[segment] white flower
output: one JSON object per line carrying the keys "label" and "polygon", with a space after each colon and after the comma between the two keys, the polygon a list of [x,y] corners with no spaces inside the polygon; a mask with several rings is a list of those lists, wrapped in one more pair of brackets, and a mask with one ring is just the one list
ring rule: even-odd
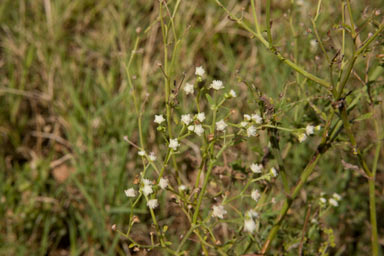
{"label": "white flower", "polygon": [[338,194],[337,193],[333,193],[332,197],[336,200],[339,201],[340,201],[342,197]]}
{"label": "white flower", "polygon": [[188,128],[189,131],[194,131],[195,127],[194,125],[189,125]]}
{"label": "white flower", "polygon": [[310,49],[313,53],[314,52],[316,51],[318,47],[318,43],[317,40],[313,39],[311,40],[310,41]]}
{"label": "white flower", "polygon": [[256,230],[256,225],[255,221],[251,218],[245,218],[244,221],[244,231],[252,233]]}
{"label": "white flower", "polygon": [[189,83],[186,83],[184,87],[184,90],[187,95],[189,94],[193,94],[194,92],[194,85]]}
{"label": "white flower", "polygon": [[154,122],[160,124],[164,122],[165,120],[163,116],[164,115],[155,115],[155,119]]}
{"label": "white flower", "polygon": [[247,130],[247,135],[248,137],[255,136],[256,136],[256,131],[257,131],[256,127],[252,126],[250,126]]}
{"label": "white flower", "polygon": [[212,88],[216,90],[219,90],[224,88],[223,83],[221,80],[213,80],[213,81],[210,86],[210,88]]}
{"label": "white flower", "polygon": [[126,190],[124,190],[124,192],[127,197],[134,197],[136,196],[136,192],[134,188],[130,188]]}
{"label": "white flower", "polygon": [[339,206],[338,205],[337,199],[336,201],[334,198],[330,198],[329,200],[329,204],[335,207]]}
{"label": "white flower", "polygon": [[307,138],[307,135],[304,133],[302,133],[298,135],[298,139],[300,143],[304,142]]}
{"label": "white flower", "polygon": [[223,205],[215,206],[217,205],[213,206],[213,211],[212,215],[215,217],[217,217],[223,219],[225,214],[228,212],[225,210]]}
{"label": "white flower", "polygon": [[260,173],[262,172],[262,168],[263,168],[262,164],[258,164],[255,163],[251,164],[250,168],[252,171],[252,172],[256,173]]}
{"label": "white flower", "polygon": [[259,199],[261,195],[259,191],[256,189],[255,191],[254,189],[251,193],[251,198],[257,202]]}
{"label": "white flower", "polygon": [[145,156],[146,152],[143,150],[142,150],[138,152],[138,155],[141,156]]}
{"label": "white flower", "polygon": [[260,215],[254,210],[249,210],[248,212],[247,210],[246,216],[248,216],[250,218],[256,218]]}
{"label": "white flower", "polygon": [[322,197],[319,199],[322,204],[325,204],[327,200],[324,198]]}
{"label": "white flower", "polygon": [[315,127],[311,125],[307,125],[306,128],[306,134],[309,136],[313,134],[314,133],[314,129]]}
{"label": "white flower", "polygon": [[199,113],[196,115],[196,117],[200,122],[203,122],[206,118],[205,113],[203,112]]}
{"label": "white flower", "polygon": [[184,114],[186,115],[182,115],[181,118],[182,122],[186,124],[187,125],[188,125],[192,122],[192,118],[190,114]]}
{"label": "white flower", "polygon": [[187,189],[188,188],[184,185],[181,185],[177,188],[181,191],[183,191]]}
{"label": "white flower", "polygon": [[154,208],[158,207],[158,200],[156,199],[150,199],[152,200],[148,200],[147,205],[150,209],[156,209]]}
{"label": "white flower", "polygon": [[169,184],[169,183],[168,179],[164,178],[161,178],[159,182],[159,185],[161,189],[165,189]]}
{"label": "white flower", "polygon": [[205,71],[203,67],[201,66],[197,67],[196,67],[195,71],[195,75],[202,77],[205,73]]}
{"label": "white flower", "polygon": [[250,121],[251,120],[251,116],[248,114],[244,114],[244,118],[246,121]]}
{"label": "white flower", "polygon": [[261,124],[263,120],[260,116],[261,115],[256,114],[252,114],[252,118],[251,116],[252,120],[253,120],[256,122],[254,123]]}
{"label": "white flower", "polygon": [[151,152],[149,156],[150,161],[155,161],[157,158],[154,152]]}
{"label": "white flower", "polygon": [[247,121],[244,121],[240,122],[240,124],[241,127],[245,127],[249,124],[248,123]]}
{"label": "white flower", "polygon": [[152,185],[152,182],[149,180],[144,178],[143,180],[142,178],[142,183],[145,185]]}
{"label": "white flower", "polygon": [[278,172],[277,171],[273,166],[270,170],[271,173],[273,177],[277,177],[278,176]]}
{"label": "white flower", "polygon": [[199,125],[195,125],[194,128],[194,132],[199,136],[201,136],[204,132],[204,130],[201,124],[197,124]]}
{"label": "white flower", "polygon": [[146,196],[147,196],[153,193],[153,190],[151,185],[145,185],[142,190],[143,194]]}
{"label": "white flower", "polygon": [[224,129],[228,126],[227,125],[224,120],[219,120],[221,121],[216,122],[216,127],[217,131],[221,131],[226,130]]}
{"label": "white flower", "polygon": [[178,141],[178,139],[170,139],[169,145],[169,149],[170,148],[174,150],[178,150],[177,149],[180,145]]}
{"label": "white flower", "polygon": [[237,95],[235,91],[234,90],[230,90],[229,95],[232,97],[237,97]]}

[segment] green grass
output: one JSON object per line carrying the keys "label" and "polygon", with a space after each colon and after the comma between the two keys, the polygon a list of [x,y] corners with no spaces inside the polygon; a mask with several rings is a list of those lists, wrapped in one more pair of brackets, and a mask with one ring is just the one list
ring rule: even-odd
{"label": "green grass", "polygon": [[[125,68],[129,61],[136,38],[140,36],[141,40],[129,70],[143,110],[142,117],[145,145],[160,153],[164,143],[153,125],[153,114],[164,113],[163,76],[158,64],[164,60],[160,23],[158,19],[159,5],[157,1],[131,0],[72,1],[68,0],[21,1],[3,0],[0,6],[0,254],[17,255],[58,255],[61,251],[73,255],[127,255],[128,242],[110,229],[113,223],[123,230],[128,226],[130,207],[123,192],[139,172],[140,164],[136,150],[122,140],[125,135],[138,143],[137,117]],[[175,17],[176,31],[182,38],[171,69],[176,83],[192,80],[195,66],[203,65],[209,77],[221,80],[241,93],[239,102],[233,107],[239,115],[259,108],[243,82],[252,83],[271,99],[282,126],[304,127],[308,123],[323,123],[318,110],[331,109],[323,89],[292,71],[246,32],[227,17],[223,10],[212,1],[182,1]],[[343,203],[329,214],[324,225],[334,230],[337,247],[331,249],[331,255],[358,255],[370,253],[369,207],[366,179],[357,172],[344,169],[341,160],[358,165],[351,153],[347,135],[343,132],[316,168],[299,200],[294,203],[289,222],[283,225],[281,232],[301,233],[307,198],[315,198],[322,192],[343,194]],[[314,16],[315,6],[296,7],[291,19],[298,35],[295,42],[290,26],[289,1],[272,1],[272,35],[281,52],[320,77],[328,77],[327,64],[320,50],[311,53],[310,42],[314,35],[306,32],[312,27],[309,15]],[[297,144],[294,136],[283,135],[282,140],[289,183],[295,184],[317,143]],[[340,47],[340,7],[331,1],[325,1],[317,24],[331,58]],[[360,77],[368,76],[375,100],[383,101],[383,59],[375,56],[383,52],[382,34],[366,71],[364,58],[357,59],[355,71]],[[372,116],[352,124],[358,144],[371,167],[377,142]],[[369,112],[369,96],[355,76],[351,76],[347,90],[354,90],[348,100],[353,119]],[[355,24],[362,27],[361,37],[366,39],[368,30],[374,31],[374,25],[364,23],[363,9],[368,6],[368,14],[375,8],[383,11],[380,0],[370,1],[352,1]],[[379,217],[384,215],[383,172],[383,161],[378,161],[376,190],[379,242],[383,247],[384,221]],[[147,233],[151,228],[151,218],[144,201],[134,212],[140,217],[138,239],[148,243]],[[243,19],[251,25],[252,19],[248,1],[225,1],[225,5],[240,17],[241,7],[245,7]],[[254,155],[242,155],[239,162],[263,157],[263,147],[252,140],[247,145],[254,150]],[[177,113],[185,113],[192,108],[181,94]],[[171,225],[174,217],[166,209],[160,213],[161,222]],[[63,183],[54,175],[54,170],[63,165],[62,172],[71,172]],[[384,124],[383,104],[379,102],[374,118]],[[345,56],[352,56],[352,43],[349,39]],[[321,236],[315,243],[324,242],[324,234],[320,232]],[[169,8],[173,9],[176,1],[169,1]],[[353,99],[359,98],[358,104],[353,106]],[[381,14],[373,19],[380,23]],[[379,159],[383,159],[384,153],[381,149]],[[287,239],[286,244],[298,242]],[[283,247],[276,244],[276,252]],[[172,239],[177,242],[176,232]],[[64,161],[57,165],[59,158]],[[264,20],[264,7],[261,11]]]}

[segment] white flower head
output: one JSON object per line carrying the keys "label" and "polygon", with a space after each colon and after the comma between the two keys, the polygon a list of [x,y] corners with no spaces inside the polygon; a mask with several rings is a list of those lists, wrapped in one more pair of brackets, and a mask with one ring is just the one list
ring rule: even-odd
{"label": "white flower head", "polygon": [[273,177],[277,177],[278,176],[278,172],[277,171],[273,166],[270,170],[271,173]]}
{"label": "white flower head", "polygon": [[255,221],[251,218],[245,218],[244,221],[244,231],[251,233],[253,233],[256,229],[256,225]]}
{"label": "white flower head", "polygon": [[205,113],[203,112],[199,113],[196,115],[197,120],[200,120],[198,121],[203,122],[206,118]]}
{"label": "white flower head", "polygon": [[185,191],[187,188],[187,186],[183,185],[181,185],[177,188],[181,191]]}
{"label": "white flower head", "polygon": [[224,206],[222,205],[215,206],[217,205],[213,206],[213,211],[212,215],[215,217],[222,219],[224,218],[224,216],[227,212],[224,208]]}
{"label": "white flower head", "polygon": [[125,195],[128,197],[136,197],[136,192],[134,188],[130,188],[126,190],[124,190]]}
{"label": "white flower head", "polygon": [[256,131],[257,131],[256,127],[252,126],[251,126],[247,128],[247,135],[248,137],[255,136],[256,136]]}
{"label": "white flower head", "polygon": [[190,114],[186,114],[181,116],[181,120],[184,124],[189,125],[193,120]]}
{"label": "white flower head", "polygon": [[244,121],[240,122],[240,124],[241,127],[245,127],[249,124],[248,123],[247,121]]}
{"label": "white flower head", "polygon": [[237,95],[235,91],[234,90],[230,90],[229,95],[234,98],[235,97],[237,97]]}
{"label": "white flower head", "polygon": [[313,134],[314,133],[314,129],[315,127],[311,125],[307,125],[306,128],[306,134],[309,136]]}
{"label": "white flower head", "polygon": [[151,209],[156,209],[154,208],[158,207],[158,200],[156,199],[150,199],[149,201],[148,199],[147,206]]}
{"label": "white flower head", "polygon": [[246,212],[246,217],[251,218],[255,218],[253,219],[258,218],[259,214],[254,210],[253,209]]}
{"label": "white flower head", "polygon": [[318,200],[320,200],[320,203],[325,204],[326,204],[327,200],[323,197],[322,197]]}
{"label": "white flower head", "polygon": [[195,71],[195,75],[202,77],[204,76],[205,72],[204,68],[201,66],[197,67],[196,67]]}
{"label": "white flower head", "polygon": [[342,197],[337,193],[333,193],[332,197],[336,200],[339,201],[340,201]]}
{"label": "white flower head", "polygon": [[154,123],[155,121],[155,123],[160,124],[164,122],[165,120],[163,116],[164,115],[155,115]]}
{"label": "white flower head", "polygon": [[189,94],[193,94],[194,92],[194,85],[189,83],[186,83],[184,87],[184,91],[187,95]]}
{"label": "white flower head", "polygon": [[159,185],[161,189],[166,189],[166,188],[169,184],[169,183],[168,179],[164,178],[161,178],[159,182]]}
{"label": "white flower head", "polygon": [[252,191],[251,194],[251,198],[257,202],[260,198],[261,194],[260,194],[259,190],[256,189]]}
{"label": "white flower head", "polygon": [[213,80],[210,86],[210,88],[212,88],[216,90],[219,90],[224,88],[223,83],[221,80]]}
{"label": "white flower head", "polygon": [[180,145],[178,141],[178,139],[170,139],[169,144],[169,148],[170,148],[176,151],[177,149]]}
{"label": "white flower head", "polygon": [[143,189],[142,190],[143,194],[146,196],[147,196],[153,193],[152,185],[144,185]]}
{"label": "white flower head", "polygon": [[216,122],[216,130],[219,131],[224,131],[227,126],[228,126],[225,122],[224,120],[219,120],[221,121]]}
{"label": "white flower head", "polygon": [[189,125],[188,128],[189,131],[194,131],[195,127],[194,125]]}
{"label": "white flower head", "polygon": [[254,122],[258,124],[261,124],[263,120],[261,116],[257,114],[252,114],[252,116],[251,117]]}
{"label": "white flower head", "polygon": [[141,156],[145,156],[146,152],[143,150],[142,150],[138,152],[138,155]]}
{"label": "white flower head", "polygon": [[194,127],[194,132],[199,136],[201,136],[204,132],[203,126],[200,124],[196,125]]}
{"label": "white flower head", "polygon": [[146,185],[152,185],[152,181],[151,181],[148,179],[143,178],[142,181],[143,184]]}
{"label": "white flower head", "polygon": [[300,143],[304,142],[307,138],[307,135],[304,133],[302,133],[298,135],[298,139]]}
{"label": "white flower head", "polygon": [[329,200],[329,204],[335,207],[337,207],[339,205],[337,200],[333,198],[330,198]]}
{"label": "white flower head", "polygon": [[252,163],[250,167],[250,170],[251,168],[252,172],[257,173],[261,173],[262,171],[263,165],[261,164]]}
{"label": "white flower head", "polygon": [[250,121],[251,120],[251,116],[248,114],[244,114],[244,118],[246,121]]}
{"label": "white flower head", "polygon": [[150,161],[155,161],[157,158],[154,152],[151,152],[149,156]]}

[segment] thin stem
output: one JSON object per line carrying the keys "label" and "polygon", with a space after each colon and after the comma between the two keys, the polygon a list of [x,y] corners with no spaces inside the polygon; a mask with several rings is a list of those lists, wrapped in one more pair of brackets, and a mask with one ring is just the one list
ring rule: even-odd
{"label": "thin stem", "polygon": [[267,0],[266,5],[266,21],[267,35],[270,46],[272,46],[273,45],[271,31],[271,25],[270,10],[271,0]]}

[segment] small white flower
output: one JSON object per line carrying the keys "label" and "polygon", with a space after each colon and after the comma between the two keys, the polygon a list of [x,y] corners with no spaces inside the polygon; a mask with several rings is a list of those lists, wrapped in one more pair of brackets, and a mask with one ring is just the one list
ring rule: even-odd
{"label": "small white flower", "polygon": [[307,125],[306,128],[306,134],[309,136],[313,134],[314,133],[314,129],[315,127],[311,125]]}
{"label": "small white flower", "polygon": [[213,80],[213,81],[210,86],[210,88],[212,88],[216,90],[219,90],[224,88],[223,83],[221,80]]}
{"label": "small white flower", "polygon": [[213,211],[212,215],[215,217],[217,217],[221,219],[223,219],[225,214],[228,212],[225,210],[223,205],[215,206],[217,205],[213,206]]}
{"label": "small white flower", "polygon": [[177,188],[181,191],[185,191],[187,188],[187,186],[183,185],[181,185]]}
{"label": "small white flower", "polygon": [[251,116],[248,114],[244,114],[244,118],[246,121],[250,121],[251,120]]}
{"label": "small white flower", "polygon": [[189,125],[188,128],[189,131],[194,131],[195,127],[194,125]]}
{"label": "small white flower", "polygon": [[201,136],[204,132],[203,126],[200,124],[196,125],[195,124],[194,131],[198,136]]}
{"label": "small white flower", "polygon": [[304,142],[307,138],[307,135],[304,133],[302,133],[298,135],[298,139],[300,143]]}
{"label": "small white flower", "polygon": [[241,127],[245,127],[249,124],[248,123],[247,121],[244,121],[240,122],[240,124]]}
{"label": "small white flower", "polygon": [[181,116],[181,121],[187,125],[189,125],[192,121],[193,120],[190,114],[186,114]]}
{"label": "small white flower", "polygon": [[136,192],[134,188],[130,188],[126,190],[124,190],[125,195],[128,197],[136,197]]}
{"label": "small white flower", "polygon": [[252,171],[252,172],[256,173],[260,173],[262,172],[262,168],[263,168],[262,164],[258,164],[255,163],[251,164],[250,168]]}
{"label": "small white flower", "polygon": [[146,178],[142,179],[142,183],[145,185],[152,185],[152,181],[151,181],[148,179],[144,179]]}
{"label": "small white flower", "polygon": [[158,124],[160,124],[164,122],[165,120],[163,116],[164,115],[155,115],[155,118],[154,122]]}
{"label": "small white flower", "polygon": [[252,116],[251,117],[254,122],[255,120],[255,123],[260,124],[261,124],[263,120],[261,116],[257,114],[252,114]]}
{"label": "small white flower", "polygon": [[253,233],[256,229],[256,225],[255,221],[251,218],[245,218],[244,221],[244,231],[251,233]]}
{"label": "small white flower", "polygon": [[216,122],[216,127],[217,131],[221,131],[226,130],[224,129],[228,126],[227,125],[224,120],[219,120],[221,121]]}
{"label": "small white flower", "polygon": [[153,190],[151,185],[145,185],[142,190],[143,194],[146,196],[147,196],[153,193]]}
{"label": "small white flower", "polygon": [[257,202],[259,199],[261,195],[259,191],[260,190],[255,189],[257,190],[253,190],[251,193],[251,198]]}
{"label": "small white flower", "polygon": [[166,189],[166,188],[169,184],[169,183],[168,179],[164,178],[161,178],[159,182],[159,185],[161,189]]}
{"label": "small white flower", "polygon": [[145,156],[146,152],[143,150],[142,150],[138,152],[138,155],[141,156]]}
{"label": "small white flower", "polygon": [[248,137],[255,136],[256,136],[256,131],[257,131],[256,127],[252,126],[251,125],[248,129],[247,127],[247,135]]}
{"label": "small white flower", "polygon": [[200,122],[203,122],[206,118],[205,113],[203,112],[199,113],[196,115],[196,117]]}
{"label": "small white flower", "polygon": [[336,201],[334,198],[330,198],[329,200],[329,204],[335,207],[339,206],[338,205],[337,199]]}
{"label": "small white flower", "polygon": [[197,67],[196,67],[195,71],[195,75],[202,77],[203,77],[203,76],[205,73],[205,71],[203,67],[201,66]]}
{"label": "small white flower", "polygon": [[271,173],[273,177],[277,177],[278,176],[278,172],[277,171],[273,166],[270,170]]}
{"label": "small white flower", "polygon": [[149,201],[148,199],[147,206],[151,209],[156,209],[154,208],[158,207],[158,200],[156,199],[150,199]]}
{"label": "small white flower", "polygon": [[332,197],[336,200],[339,201],[340,201],[342,197],[338,194],[337,193],[333,193]]}
{"label": "small white flower", "polygon": [[184,87],[184,90],[187,95],[189,94],[193,94],[194,92],[194,85],[189,83],[186,83]]}
{"label": "small white flower", "polygon": [[149,156],[150,161],[155,161],[157,158],[154,152],[151,152]]}
{"label": "small white flower", "polygon": [[169,149],[170,148],[174,150],[178,150],[177,149],[180,145],[178,141],[178,139],[170,139],[169,145]]}
{"label": "small white flower", "polygon": [[314,52],[316,51],[318,47],[318,43],[317,40],[313,39],[311,40],[310,41],[310,49],[313,53]]}
{"label": "small white flower", "polygon": [[235,91],[234,90],[230,90],[229,95],[234,98],[235,97],[237,97],[237,95]]}
{"label": "small white flower", "polygon": [[319,199],[322,204],[326,204],[326,200],[327,201],[324,197],[322,197]]}
{"label": "small white flower", "polygon": [[259,214],[254,210],[249,210],[248,212],[247,210],[246,216],[250,218],[258,218]]}

